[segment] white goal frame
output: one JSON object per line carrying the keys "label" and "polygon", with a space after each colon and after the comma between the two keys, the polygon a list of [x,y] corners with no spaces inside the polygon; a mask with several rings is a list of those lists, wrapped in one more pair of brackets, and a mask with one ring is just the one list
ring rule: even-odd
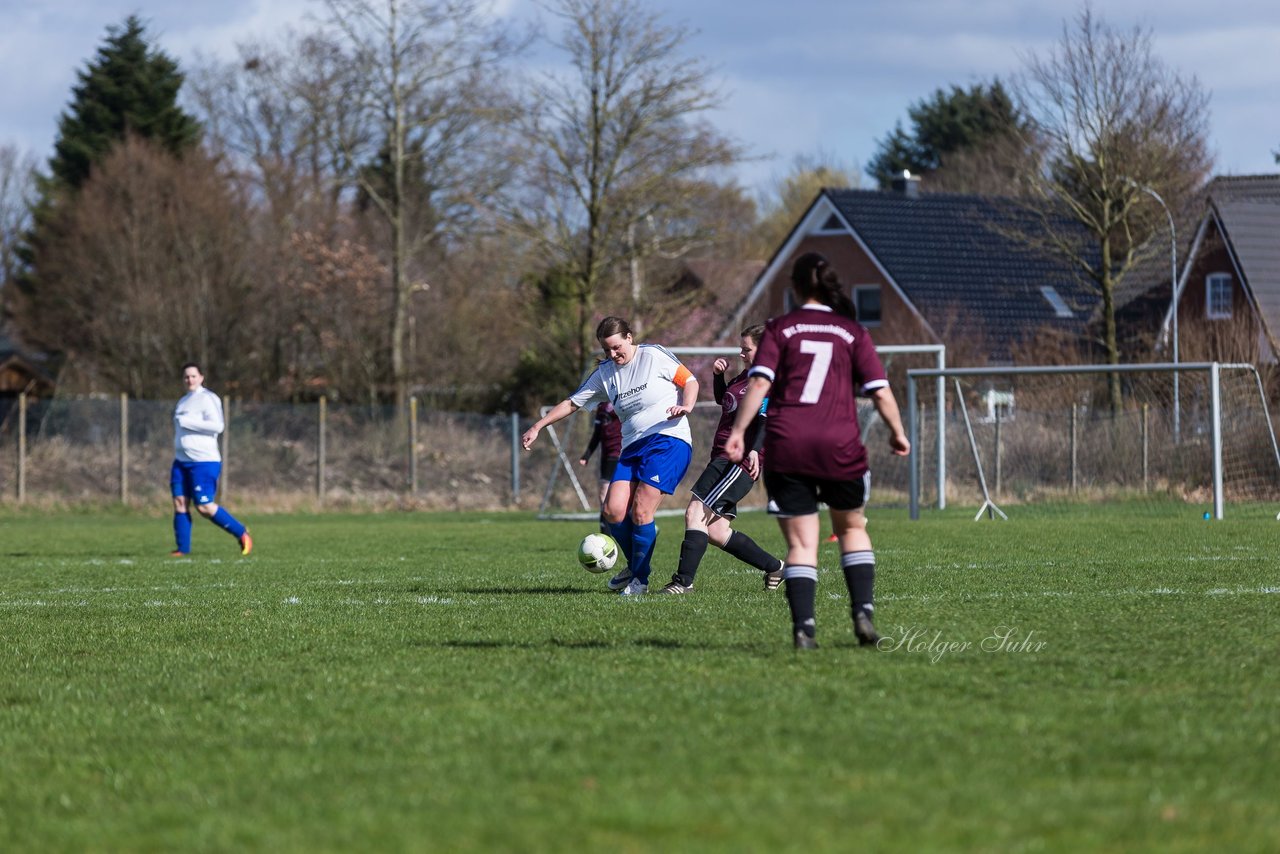
{"label": "white goal frame", "polygon": [[[946,369],[912,369],[907,372],[908,434],[913,446],[918,437],[920,427],[917,412],[917,381],[931,378],[942,384],[946,378],[1025,375],[1125,373],[1172,373],[1175,378],[1181,373],[1208,372],[1210,386],[1213,508],[1213,519],[1224,519],[1221,384],[1221,370],[1245,370],[1251,372],[1255,380],[1270,438],[1273,457],[1280,474],[1280,452],[1260,376],[1255,365],[1248,363],[1185,362],[1105,365],[1052,365],[1013,367],[961,367]],[[920,483],[916,466],[910,468],[909,495],[910,518],[917,521],[920,516]],[[939,435],[943,433],[944,400],[940,388],[939,413]],[[982,487],[985,501],[983,508],[993,506],[983,478]],[[980,509],[975,521],[983,515]]]}
{"label": "white goal frame", "polygon": [[[554,429],[555,425],[550,425],[546,428],[557,455],[536,516],[540,520],[570,520],[579,521],[593,519],[598,515],[579,480],[575,469]],[[937,438],[937,481],[938,509],[945,509],[946,457],[945,408],[945,377],[943,373],[937,373],[937,417],[940,427]],[[935,366],[933,372],[946,372],[946,349],[944,345],[922,344],[918,345],[876,345],[876,351],[880,356],[921,354],[934,356]],[[565,473],[583,507],[582,511],[553,512],[548,509],[560,471]],[[740,352],[740,347],[720,346],[677,346],[665,348],[677,356],[716,356],[737,357]],[[657,515],[684,515],[684,509],[658,510]],[[552,407],[542,407],[540,415],[544,416]],[[702,401],[697,406],[716,405]],[[916,469],[912,466],[913,478]]]}

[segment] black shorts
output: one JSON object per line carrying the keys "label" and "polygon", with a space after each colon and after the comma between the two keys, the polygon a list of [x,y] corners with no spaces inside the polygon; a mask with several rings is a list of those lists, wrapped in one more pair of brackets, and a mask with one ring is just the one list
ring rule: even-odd
{"label": "black shorts", "polygon": [[737,505],[750,491],[754,484],[753,480],[741,466],[725,458],[718,458],[710,462],[699,477],[692,489],[692,495],[716,514],[725,518],[732,519],[736,517]]}
{"label": "black shorts", "polygon": [[807,475],[771,472],[766,466],[764,479],[769,498],[768,512],[773,515],[785,517],[808,515],[819,512],[818,502],[824,503],[833,510],[850,511],[865,507],[869,496],[870,472],[855,480],[830,480]]}
{"label": "black shorts", "polygon": [[600,481],[611,482],[618,463],[618,457],[606,457],[602,456],[600,462]]}

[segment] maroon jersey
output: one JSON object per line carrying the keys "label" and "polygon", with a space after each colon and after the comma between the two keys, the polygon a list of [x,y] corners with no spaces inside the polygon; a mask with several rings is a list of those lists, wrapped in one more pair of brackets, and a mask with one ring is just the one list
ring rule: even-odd
{"label": "maroon jersey", "polygon": [[[725,444],[731,431],[741,400],[746,392],[748,384],[748,373],[744,371],[729,381],[720,395],[717,387],[717,401],[722,407],[722,414],[714,438],[709,460],[728,458],[724,451]],[[766,400],[761,406],[757,417],[751,422],[744,436],[744,448],[747,453],[756,447],[758,435],[762,427],[768,404]]]}
{"label": "maroon jersey", "polygon": [[612,405],[607,402],[598,405],[594,415],[593,428],[588,447],[580,459],[589,459],[597,446],[601,446],[602,456],[607,459],[615,459],[619,457],[622,449],[622,429],[621,422]]}
{"label": "maroon jersey", "polygon": [[866,450],[862,444],[856,410],[856,395],[889,385],[869,333],[856,322],[819,305],[807,305],[768,322],[749,374],[771,379],[765,447],[771,471],[840,480],[857,479],[867,472]]}

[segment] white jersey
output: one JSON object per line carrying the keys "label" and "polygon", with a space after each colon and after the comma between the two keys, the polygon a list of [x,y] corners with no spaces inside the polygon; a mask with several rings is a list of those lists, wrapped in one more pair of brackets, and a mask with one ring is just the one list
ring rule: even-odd
{"label": "white jersey", "polygon": [[184,462],[219,462],[221,458],[217,440],[225,426],[222,404],[218,396],[208,389],[201,387],[183,396],[176,405],[173,418],[175,427],[175,458]]}
{"label": "white jersey", "polygon": [[686,417],[672,419],[667,416],[668,409],[679,404],[681,391],[693,374],[669,351],[660,345],[640,344],[629,364],[620,366],[611,360],[603,362],[568,400],[580,408],[599,401],[607,401],[612,404],[621,422],[623,449],[648,436],[659,434],[669,435],[692,445],[691,430]]}

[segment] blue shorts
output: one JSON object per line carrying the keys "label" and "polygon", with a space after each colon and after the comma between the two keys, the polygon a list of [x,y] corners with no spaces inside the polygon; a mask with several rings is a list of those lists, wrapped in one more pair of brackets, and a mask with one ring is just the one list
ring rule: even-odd
{"label": "blue shorts", "polygon": [[663,434],[656,434],[644,438],[623,449],[612,478],[612,482],[623,481],[639,481],[655,487],[665,494],[673,494],[687,471],[693,450],[689,444],[680,439]]}
{"label": "blue shorts", "polygon": [[221,466],[221,462],[187,462],[175,460],[171,470],[171,492],[174,498],[185,496],[199,506],[213,502],[216,495]]}

